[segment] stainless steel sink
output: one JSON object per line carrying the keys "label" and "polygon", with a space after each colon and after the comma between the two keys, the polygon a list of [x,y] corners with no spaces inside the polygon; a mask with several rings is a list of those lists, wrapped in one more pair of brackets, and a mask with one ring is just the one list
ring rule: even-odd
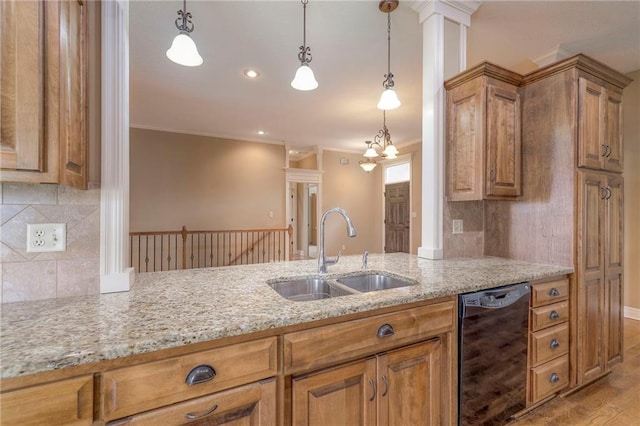
{"label": "stainless steel sink", "polygon": [[336,280],[340,283],[359,292],[368,292],[409,286],[417,284],[417,282],[392,276],[385,274],[372,272],[364,274],[339,278]]}
{"label": "stainless steel sink", "polygon": [[320,278],[308,278],[268,283],[278,294],[287,299],[294,301],[307,301],[324,299],[352,294],[355,292],[334,285],[328,280]]}

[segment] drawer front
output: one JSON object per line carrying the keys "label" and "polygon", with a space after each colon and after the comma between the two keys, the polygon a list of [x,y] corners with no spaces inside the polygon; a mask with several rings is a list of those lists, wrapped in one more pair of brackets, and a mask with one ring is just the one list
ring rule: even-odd
{"label": "drawer front", "polygon": [[276,384],[275,377],[261,382],[253,383],[199,398],[111,422],[107,425],[112,426],[132,425],[141,426],[154,426],[161,425],[166,426],[181,425],[191,422],[199,424],[224,425],[231,424],[276,425]]}
{"label": "drawer front", "polygon": [[416,342],[453,329],[455,324],[456,316],[455,302],[445,302],[423,307],[346,322],[288,334],[284,338],[284,366],[285,374],[292,374],[342,362],[383,351],[397,346]]}
{"label": "drawer front", "polygon": [[[110,420],[175,403],[274,376],[277,372],[277,337],[272,337],[196,353],[121,369],[114,370],[104,373],[102,382],[104,399],[103,414],[105,420]],[[188,384],[187,378],[197,367],[200,374],[196,375],[196,383]],[[211,367],[215,373],[214,377],[206,381],[208,368],[203,366]]]}
{"label": "drawer front", "polygon": [[531,340],[530,344],[531,356],[531,365],[536,366],[540,364],[564,354],[568,352],[569,348],[569,328],[567,322],[559,325],[531,333]]}
{"label": "drawer front", "polygon": [[568,299],[569,293],[569,281],[566,277],[562,279],[532,285],[532,306],[535,307]]}
{"label": "drawer front", "polygon": [[551,395],[561,390],[567,386],[569,382],[569,368],[568,355],[565,355],[551,361],[531,369],[531,394],[534,403]]}
{"label": "drawer front", "polygon": [[43,425],[47,424],[58,425],[91,425],[93,421],[93,375],[89,375],[13,391],[0,394],[0,419],[3,425]]}
{"label": "drawer front", "polygon": [[531,311],[532,314],[531,319],[531,331],[537,331],[544,328],[562,323],[568,321],[569,317],[569,305],[567,300],[562,302],[556,303],[540,307],[534,308]]}

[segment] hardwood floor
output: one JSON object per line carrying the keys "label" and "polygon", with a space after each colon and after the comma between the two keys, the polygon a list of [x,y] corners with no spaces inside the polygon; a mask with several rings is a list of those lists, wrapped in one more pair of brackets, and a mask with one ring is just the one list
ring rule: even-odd
{"label": "hardwood floor", "polygon": [[557,398],[507,425],[511,426],[550,425],[559,426],[572,425],[600,425],[623,426],[640,425],[640,321],[624,319],[624,362],[614,367],[612,373],[582,390],[567,396]]}

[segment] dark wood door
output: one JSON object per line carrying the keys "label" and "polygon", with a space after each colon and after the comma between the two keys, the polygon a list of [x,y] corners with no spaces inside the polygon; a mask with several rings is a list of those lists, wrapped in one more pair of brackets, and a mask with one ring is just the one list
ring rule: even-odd
{"label": "dark wood door", "polygon": [[385,190],[385,253],[399,252],[410,253],[410,183],[408,182],[399,183],[386,185]]}

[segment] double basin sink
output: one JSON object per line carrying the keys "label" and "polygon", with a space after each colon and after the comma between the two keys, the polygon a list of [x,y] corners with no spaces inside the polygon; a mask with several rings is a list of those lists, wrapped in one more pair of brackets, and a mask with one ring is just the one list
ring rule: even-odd
{"label": "double basin sink", "polygon": [[317,300],[381,290],[397,288],[415,285],[416,281],[405,278],[396,277],[386,273],[369,271],[355,275],[351,275],[340,277],[334,279],[318,277],[313,277],[271,282],[267,284],[283,297],[292,301],[306,301]]}

